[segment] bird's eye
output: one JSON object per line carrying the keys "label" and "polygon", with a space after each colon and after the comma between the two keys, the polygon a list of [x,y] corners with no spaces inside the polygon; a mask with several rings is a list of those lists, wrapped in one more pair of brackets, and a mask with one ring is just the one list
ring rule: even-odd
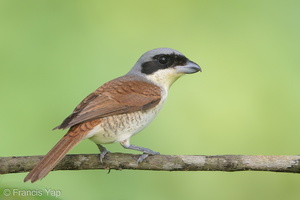
{"label": "bird's eye", "polygon": [[158,59],[159,63],[165,65],[163,64],[167,64],[169,60],[169,58],[167,56],[163,55],[164,56],[160,56]]}

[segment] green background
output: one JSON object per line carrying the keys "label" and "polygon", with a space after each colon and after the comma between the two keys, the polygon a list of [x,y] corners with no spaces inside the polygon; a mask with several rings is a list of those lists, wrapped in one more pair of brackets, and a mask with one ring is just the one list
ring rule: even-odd
{"label": "green background", "polygon": [[[153,123],[132,139],[132,144],[143,146],[165,154],[192,155],[239,154],[254,155],[296,155],[300,153],[300,125],[300,56],[300,0],[235,0],[133,1],[45,1],[0,0],[0,119],[1,125],[0,156],[45,155],[66,131],[50,131],[67,117],[81,100],[103,83],[126,73],[143,53],[156,47],[169,47],[180,51],[203,68],[203,72],[185,76],[177,81],[171,88],[168,100],[163,110]],[[145,200],[184,199],[270,199],[274,200],[291,199],[300,200],[300,176],[296,174],[261,172],[189,172],[117,171],[91,170],[89,171],[64,171],[52,172],[44,179],[33,184],[23,182],[26,173],[4,175],[0,175],[0,200],[4,188],[61,190],[61,199],[141,199]],[[85,139],[69,153],[98,153],[98,148],[91,142]],[[117,143],[105,146],[113,152],[136,153],[124,149]]]}

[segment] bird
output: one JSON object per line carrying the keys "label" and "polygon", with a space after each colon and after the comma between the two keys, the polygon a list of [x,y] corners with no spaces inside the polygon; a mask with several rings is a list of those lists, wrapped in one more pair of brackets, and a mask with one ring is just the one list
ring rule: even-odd
{"label": "bird", "polygon": [[146,127],[157,115],[165,103],[168,95],[168,91],[172,84],[180,77],[185,74],[191,74],[202,71],[199,65],[190,60],[178,51],[170,48],[156,48],[144,53],[128,73],[122,76],[105,83],[81,101],[71,114],[58,126],[52,130],[70,128],[57,144],[44,156],[25,178],[24,182],[29,181],[34,182],[43,178],[55,167],[74,146],[84,139],[89,139],[95,142],[100,151],[100,158],[101,164],[107,153],[111,153],[102,145],[119,142],[124,148],[143,152],[136,162],[141,162],[150,155],[158,155],[159,153],[150,149],[130,144],[130,138]]}

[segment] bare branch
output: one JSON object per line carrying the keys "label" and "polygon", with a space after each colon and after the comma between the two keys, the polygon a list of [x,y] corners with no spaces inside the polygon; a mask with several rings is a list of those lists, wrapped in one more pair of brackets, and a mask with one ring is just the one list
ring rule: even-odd
{"label": "bare branch", "polygon": [[[174,171],[230,171],[228,172],[237,171],[270,171],[277,172],[300,173],[300,156],[267,156],[257,155],[259,156],[251,155],[217,155],[213,156],[195,155],[160,155],[150,156],[141,163],[137,164],[137,159],[141,155],[115,153],[111,153],[106,155],[103,161],[103,165],[99,162],[99,154],[91,154],[67,155],[53,170],[79,170],[102,169],[114,169],[119,170],[123,169],[142,170]],[[20,156],[18,157],[0,157],[0,174],[4,174],[26,172],[31,170],[43,156]]]}

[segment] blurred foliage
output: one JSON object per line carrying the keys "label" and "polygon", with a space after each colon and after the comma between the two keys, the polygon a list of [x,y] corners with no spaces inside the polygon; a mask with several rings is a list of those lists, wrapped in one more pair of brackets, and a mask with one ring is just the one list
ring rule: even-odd
{"label": "blurred foliage", "polygon": [[[135,1],[72,1],[44,0],[40,1],[0,0],[0,93],[0,117],[1,125],[0,156],[44,155],[61,138],[65,131],[50,131],[64,119],[85,96],[107,81],[124,74],[130,69],[142,53],[156,47],[169,47],[179,50],[202,67],[203,73],[187,75],[176,82],[171,89],[167,104],[155,121],[147,128],[132,139],[132,143],[150,148],[163,154],[173,154],[210,155],[219,154],[288,155],[299,154],[300,129],[299,125],[300,113],[300,38],[300,2],[295,0],[263,0],[241,1],[233,0]],[[49,188],[62,191],[61,199],[141,199],[145,200],[186,199],[269,199],[276,200],[300,198],[299,175],[289,174],[250,172],[225,173],[221,172],[172,172],[132,171],[113,171],[107,175],[107,171],[72,171],[52,172],[45,179],[34,184],[23,183],[24,174],[0,175],[0,199],[10,199],[2,195],[3,188],[34,189],[42,189]],[[71,151],[71,153],[98,153],[96,146],[89,141],[84,141]],[[117,143],[105,146],[113,152],[133,152],[122,148]]]}

